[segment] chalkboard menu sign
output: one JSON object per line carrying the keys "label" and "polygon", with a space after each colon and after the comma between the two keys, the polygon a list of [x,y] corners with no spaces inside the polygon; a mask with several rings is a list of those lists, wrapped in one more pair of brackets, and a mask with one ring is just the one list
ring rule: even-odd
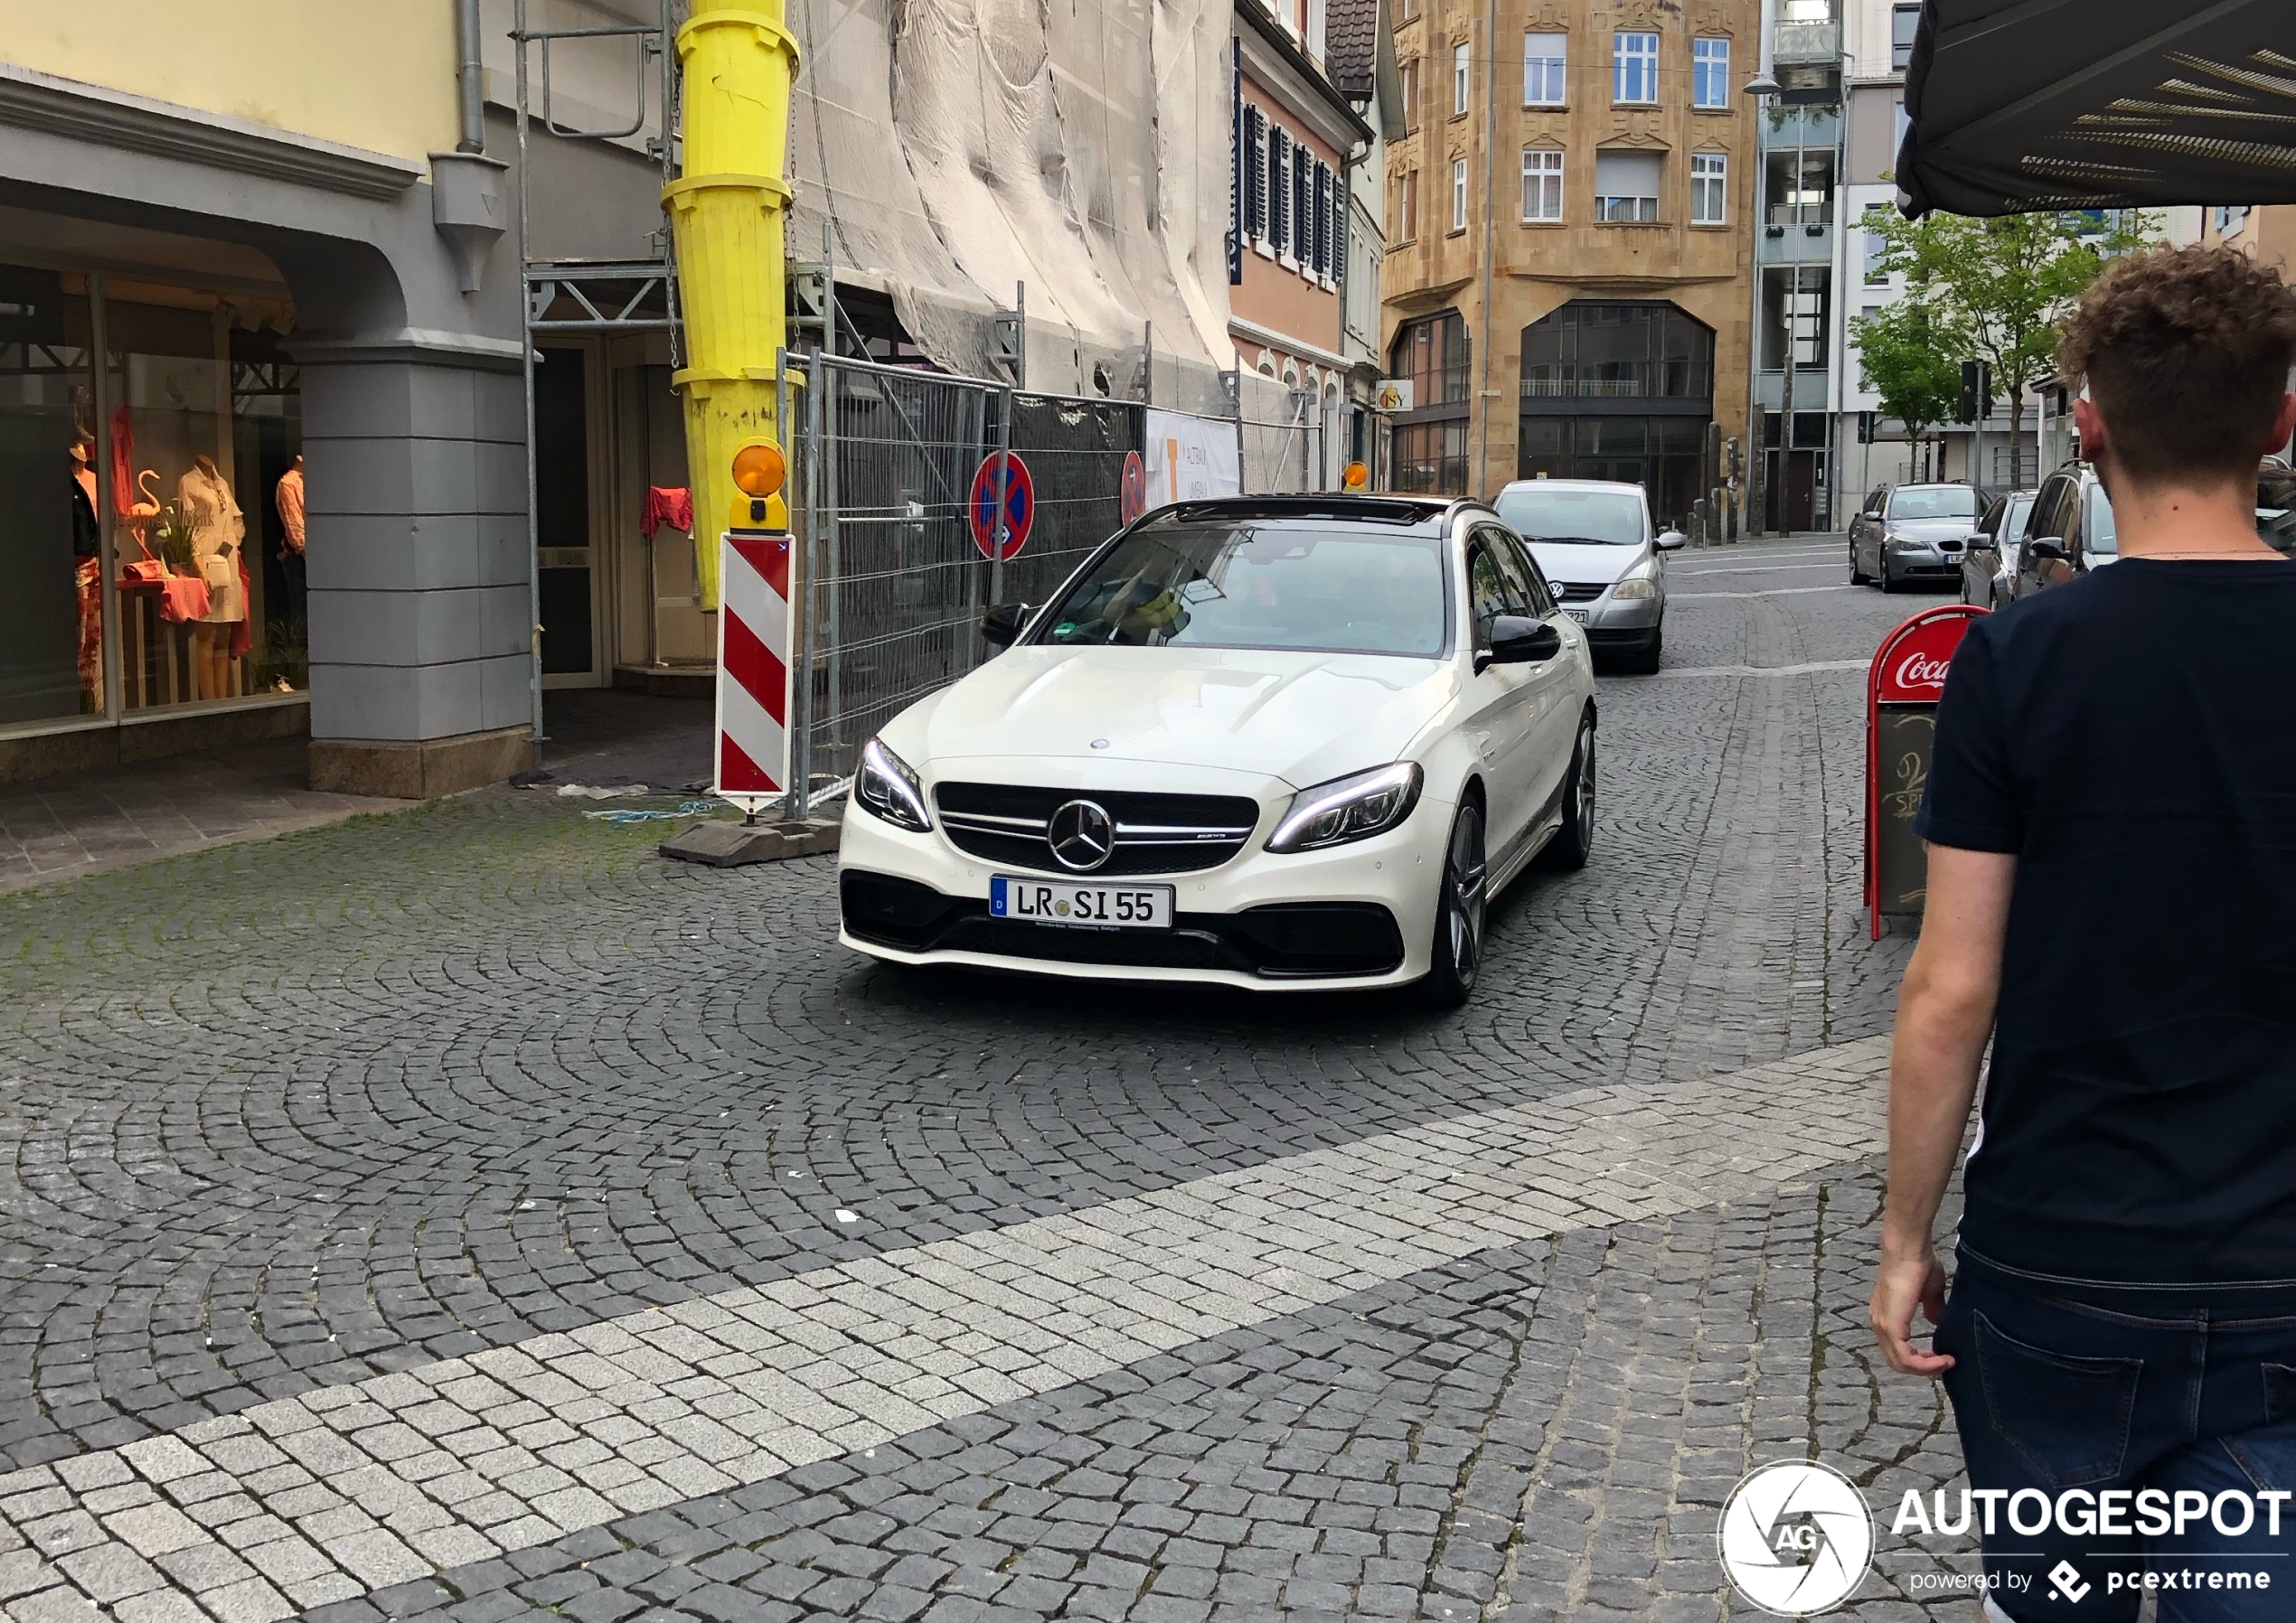
{"label": "chalkboard menu sign", "polygon": [[1926,902],[1926,853],[1914,826],[1927,788],[1937,708],[1952,659],[1971,620],[1985,610],[1955,604],[1927,610],[1904,622],[1885,639],[1868,671],[1868,829],[1866,892],[1874,938],[1878,939],[1886,915],[1920,915]]}

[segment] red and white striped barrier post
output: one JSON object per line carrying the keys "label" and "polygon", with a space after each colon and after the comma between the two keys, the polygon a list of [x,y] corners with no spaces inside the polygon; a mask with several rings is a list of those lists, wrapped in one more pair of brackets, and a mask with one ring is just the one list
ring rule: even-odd
{"label": "red and white striped barrier post", "polygon": [[791,538],[786,534],[728,531],[720,538],[720,581],[713,793],[754,817],[762,807],[785,797],[790,780]]}

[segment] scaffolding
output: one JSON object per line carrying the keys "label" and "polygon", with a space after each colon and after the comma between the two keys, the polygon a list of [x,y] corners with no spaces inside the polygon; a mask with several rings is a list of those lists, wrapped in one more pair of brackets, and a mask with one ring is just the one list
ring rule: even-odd
{"label": "scaffolding", "polygon": [[[668,335],[673,369],[679,361],[681,330],[673,238],[666,220],[648,239],[654,253],[646,257],[605,259],[540,259],[531,254],[529,144],[536,115],[546,137],[577,141],[624,141],[645,130],[649,108],[648,80],[656,80],[651,104],[659,110],[658,133],[645,141],[645,153],[659,164],[663,186],[676,177],[680,82],[673,47],[673,0],[655,0],[659,11],[648,21],[570,29],[529,28],[530,0],[514,0],[513,42],[518,161],[517,217],[522,318],[532,736],[538,744],[545,740],[541,642],[540,504],[535,368],[538,338],[547,334],[630,334],[661,331]],[[622,128],[590,128],[559,123],[553,101],[552,46],[570,42],[628,40],[633,47],[635,106],[631,123]],[[532,100],[537,65],[541,94],[539,108]],[[555,314],[562,300],[572,306],[571,314]]]}

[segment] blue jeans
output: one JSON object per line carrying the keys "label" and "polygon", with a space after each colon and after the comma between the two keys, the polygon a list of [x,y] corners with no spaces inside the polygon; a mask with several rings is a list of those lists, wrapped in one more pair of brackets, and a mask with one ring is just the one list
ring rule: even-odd
{"label": "blue jeans", "polygon": [[[2296,1299],[2289,1292],[2190,1294],[2045,1281],[1997,1268],[1964,1250],[1934,1344],[1958,1362],[1945,1376],[1972,1488],[2004,1491],[1981,1542],[1993,1605],[2018,1623],[2133,1623],[2148,1582],[2159,1599],[2158,1623],[2244,1623],[2296,1617],[2296,1496],[2264,1501],[2255,1496],[2296,1489]],[[2094,1512],[2105,1503],[2117,1508],[2102,1526]],[[1981,1505],[1969,1530],[1983,1528]]]}

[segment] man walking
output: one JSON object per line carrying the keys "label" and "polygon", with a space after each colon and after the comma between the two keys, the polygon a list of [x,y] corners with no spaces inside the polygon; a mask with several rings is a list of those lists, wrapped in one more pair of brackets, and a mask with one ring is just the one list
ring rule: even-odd
{"label": "man walking", "polygon": [[[2162,249],[2116,260],[2080,301],[2060,343],[2061,375],[2086,385],[2075,418],[2117,520],[2120,562],[1971,624],[1945,684],[1921,831],[1930,846],[1926,918],[1901,994],[1889,1098],[1889,1189],[1870,1323],[1893,1369],[1943,1379],[1953,1403],[1984,1541],[1989,1618],[2131,1620],[2150,1590],[2164,1623],[2296,1617],[2296,567],[2258,539],[2254,505],[2257,463],[2296,427],[2296,300],[2276,272],[2226,249]],[[1990,1035],[1993,1047],[1949,1290],[1932,1239]],[[1917,1307],[1937,1326],[1931,1351],[1915,1341]]]}

